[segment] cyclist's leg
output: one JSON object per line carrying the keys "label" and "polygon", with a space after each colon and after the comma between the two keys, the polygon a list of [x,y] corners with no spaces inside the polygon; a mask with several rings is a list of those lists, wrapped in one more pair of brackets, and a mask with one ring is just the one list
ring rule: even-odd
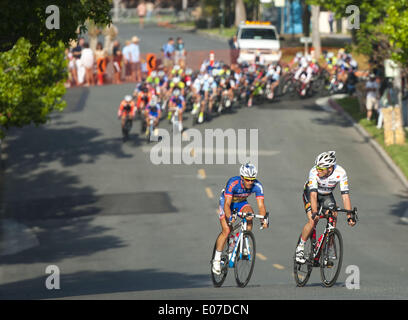
{"label": "cyclist's leg", "polygon": [[[241,212],[248,213],[254,213],[254,211],[251,206],[247,201],[242,201],[244,202],[239,203],[237,210]],[[253,222],[252,218],[247,218],[247,230],[250,231],[252,230]]]}
{"label": "cyclist's leg", "polygon": [[[337,205],[334,197],[332,193],[331,194],[323,196],[321,196],[321,202],[324,207],[332,207],[337,208]],[[334,220],[333,222],[333,226],[336,227],[336,223],[337,213],[336,211],[333,211]],[[327,215],[327,210],[326,213]]]}
{"label": "cyclist's leg", "polygon": [[312,215],[310,199],[310,191],[307,185],[306,184],[303,195],[303,200],[305,207],[305,211],[307,218],[307,222],[304,226],[302,230],[301,241],[306,242],[310,235],[312,231],[316,226],[319,218],[315,216],[315,219],[312,219]]}
{"label": "cyclist's leg", "polygon": [[212,271],[216,274],[221,274],[221,266],[220,264],[222,252],[225,245],[226,240],[227,240],[230,233],[231,228],[228,225],[223,208],[224,208],[225,199],[222,194],[220,198],[218,214],[222,230],[218,237],[217,236],[216,244],[216,248],[215,253],[213,259]]}
{"label": "cyclist's leg", "polygon": [[126,118],[126,114],[127,113],[123,112],[121,118],[121,125],[122,129],[124,129],[126,120],[127,116]]}
{"label": "cyclist's leg", "polygon": [[296,249],[296,261],[300,263],[305,263],[306,261],[304,256],[304,252],[305,244],[310,236],[311,232],[313,231],[316,226],[318,221],[318,217],[316,217],[314,221],[312,218],[312,215],[310,199],[310,193],[309,188],[305,184],[304,192],[302,196],[303,201],[305,206],[305,211],[307,216],[308,222],[304,225],[298,245]]}

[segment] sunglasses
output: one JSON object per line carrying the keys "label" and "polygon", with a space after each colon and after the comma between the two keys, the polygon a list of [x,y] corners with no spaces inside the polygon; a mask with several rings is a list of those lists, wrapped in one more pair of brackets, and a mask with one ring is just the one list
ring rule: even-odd
{"label": "sunglasses", "polygon": [[315,168],[319,171],[323,171],[328,170],[328,168],[322,167],[315,166],[317,167]]}
{"label": "sunglasses", "polygon": [[248,178],[244,177],[242,178],[246,181],[253,181],[257,179],[255,178]]}

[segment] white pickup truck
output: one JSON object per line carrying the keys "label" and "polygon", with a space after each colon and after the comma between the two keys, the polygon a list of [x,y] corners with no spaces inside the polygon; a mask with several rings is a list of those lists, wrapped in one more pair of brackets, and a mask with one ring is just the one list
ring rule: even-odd
{"label": "white pickup truck", "polygon": [[280,42],[276,27],[267,22],[261,22],[247,21],[240,24],[237,31],[237,38],[238,46],[240,51],[238,59],[238,63],[241,63],[245,61],[249,63],[254,63],[257,56],[261,63],[266,64],[277,63],[281,58]]}

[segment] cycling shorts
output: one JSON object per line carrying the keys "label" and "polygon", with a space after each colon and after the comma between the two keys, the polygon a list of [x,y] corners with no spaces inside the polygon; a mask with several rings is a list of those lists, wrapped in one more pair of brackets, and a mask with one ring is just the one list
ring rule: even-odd
{"label": "cycling shorts", "polygon": [[[334,207],[337,207],[335,199],[332,193],[324,195],[318,193],[317,199],[318,205],[318,210],[319,210],[321,206],[328,207],[334,205]],[[304,191],[302,195],[302,198],[304,203],[305,213],[311,212],[310,191],[308,184],[305,184]]]}
{"label": "cycling shorts", "polygon": [[[232,202],[230,208],[232,213],[233,210],[242,211],[243,208],[250,205],[247,200],[243,200],[245,201],[237,202]],[[219,210],[218,215],[219,213],[219,219],[221,220],[225,218],[224,206],[225,202],[224,192],[222,192],[219,202]]]}

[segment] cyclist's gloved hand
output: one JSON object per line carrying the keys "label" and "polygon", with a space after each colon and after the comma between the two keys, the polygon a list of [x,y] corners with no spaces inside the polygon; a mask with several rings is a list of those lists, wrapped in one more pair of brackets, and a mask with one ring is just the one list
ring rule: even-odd
{"label": "cyclist's gloved hand", "polygon": [[232,225],[235,221],[235,218],[233,214],[228,218],[228,225]]}
{"label": "cyclist's gloved hand", "polygon": [[356,220],[354,215],[348,214],[347,217],[348,217],[347,221],[350,226],[352,227],[356,224]]}

